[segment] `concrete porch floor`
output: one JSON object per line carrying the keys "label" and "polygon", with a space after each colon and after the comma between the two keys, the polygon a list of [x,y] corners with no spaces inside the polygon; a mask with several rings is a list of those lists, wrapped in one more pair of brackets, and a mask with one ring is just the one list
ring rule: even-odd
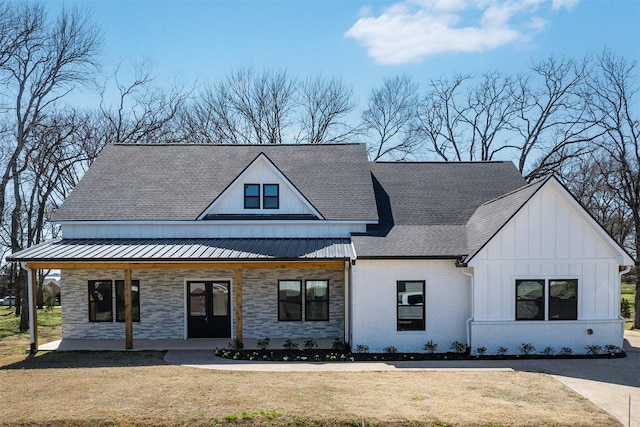
{"label": "concrete porch floor", "polygon": [[[230,348],[231,338],[191,338],[189,339],[159,339],[155,340],[145,339],[133,339],[133,347],[130,351],[155,351],[178,350],[213,350],[217,348]],[[94,339],[88,340],[79,340],[63,339],[39,345],[38,351],[125,351],[125,339],[111,340],[98,340]],[[333,337],[323,339],[314,339],[319,349],[331,349],[334,341]],[[270,339],[268,348],[274,350],[282,349],[286,339]],[[258,339],[245,339],[244,342],[245,349],[258,349],[257,343]],[[293,339],[294,342],[298,343],[298,348],[303,349],[306,339]]]}

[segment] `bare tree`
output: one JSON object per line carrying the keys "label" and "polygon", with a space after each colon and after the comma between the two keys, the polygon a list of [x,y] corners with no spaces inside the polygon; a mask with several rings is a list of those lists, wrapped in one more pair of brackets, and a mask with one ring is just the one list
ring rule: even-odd
{"label": "bare tree", "polygon": [[414,154],[418,141],[415,123],[418,100],[417,90],[418,86],[408,75],[384,79],[382,87],[373,89],[368,101],[367,108],[362,114],[363,129],[372,134],[372,141],[369,145],[369,156],[373,161],[385,158],[402,159]]}
{"label": "bare tree", "polygon": [[[605,50],[597,59],[597,71],[589,77],[588,86],[593,100],[591,104],[593,108],[594,120],[604,134],[598,140],[598,146],[607,162],[601,163],[600,178],[612,192],[616,194],[632,221],[632,230],[628,248],[635,257],[636,272],[640,266],[640,117],[637,110],[637,98],[640,93],[636,73],[636,63],[628,61]],[[636,289],[634,327],[640,328],[640,276],[636,275]],[[626,238],[620,242],[626,243]]]}
{"label": "bare tree", "polygon": [[[173,143],[182,141],[184,132],[179,130],[175,124],[182,107],[192,92],[176,84],[169,88],[164,88],[153,86],[155,78],[153,74],[153,66],[149,60],[144,60],[132,66],[131,81],[124,81],[120,75],[121,64],[117,65],[112,76],[98,87],[98,92],[100,96],[100,112],[105,122],[104,140],[103,145],[107,143]],[[110,104],[108,100],[112,79],[116,95],[115,103]]]}
{"label": "bare tree", "polygon": [[[1,37],[12,41],[14,47],[0,67],[0,75],[6,100],[12,100],[6,107],[6,112],[0,120],[13,130],[2,141],[5,158],[0,186],[0,210],[4,216],[7,191],[13,196],[13,206],[11,216],[11,251],[21,250],[21,215],[23,202],[21,190],[21,175],[24,170],[24,163],[20,161],[36,127],[57,101],[69,93],[74,86],[88,81],[97,67],[97,57],[100,46],[100,39],[97,29],[90,21],[90,15],[77,9],[62,9],[55,22],[48,21],[43,5],[39,3],[17,3],[11,5],[11,25],[3,29],[10,33]],[[21,321],[21,329],[26,329],[27,319],[23,314]]]}
{"label": "bare tree", "polygon": [[334,79],[327,80],[320,77],[308,78],[302,81],[298,89],[298,95],[300,111],[300,132],[295,142],[317,144],[343,142],[347,141],[354,136],[356,129],[347,122],[348,115],[355,109],[352,91],[340,80]]}

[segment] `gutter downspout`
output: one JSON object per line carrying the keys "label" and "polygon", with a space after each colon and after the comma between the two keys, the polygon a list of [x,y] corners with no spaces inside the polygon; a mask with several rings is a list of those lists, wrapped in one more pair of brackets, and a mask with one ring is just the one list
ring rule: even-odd
{"label": "gutter downspout", "polygon": [[465,267],[462,269],[462,273],[470,277],[470,293],[471,315],[466,321],[467,341],[467,345],[471,352],[471,333],[470,324],[473,319],[474,321],[474,276],[472,272],[473,268]]}

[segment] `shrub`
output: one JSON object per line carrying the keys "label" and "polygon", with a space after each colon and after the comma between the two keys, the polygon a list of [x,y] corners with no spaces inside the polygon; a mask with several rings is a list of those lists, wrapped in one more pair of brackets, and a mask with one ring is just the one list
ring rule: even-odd
{"label": "shrub", "polygon": [[45,298],[44,299],[45,311],[52,311],[55,307],[56,303],[56,299],[53,295],[47,294]]}
{"label": "shrub", "polygon": [[553,355],[555,351],[553,347],[549,346],[548,347],[544,347],[546,348],[542,351],[542,353],[547,356]]}
{"label": "shrub", "polygon": [[398,350],[397,349],[395,346],[388,346],[383,349],[383,351],[384,353],[393,354],[397,353]]}
{"label": "shrub", "polygon": [[306,340],[303,345],[303,348],[306,350],[311,350],[318,347],[318,345],[314,340],[310,339],[311,340]]}
{"label": "shrub", "polygon": [[615,353],[619,353],[621,352],[621,348],[615,345],[606,345],[605,349],[606,353],[611,353],[611,354]]}
{"label": "shrub", "polygon": [[336,351],[347,351],[347,345],[344,340],[343,340],[339,338],[335,338],[332,344],[332,349]]}
{"label": "shrub", "polygon": [[451,346],[450,348],[456,353],[464,353],[466,350],[466,344],[458,341],[454,341]]}
{"label": "shrub", "polygon": [[428,354],[432,354],[436,352],[438,347],[438,345],[431,340],[430,340],[424,345],[424,349]]}
{"label": "shrub", "polygon": [[486,353],[486,347],[479,347],[476,349],[476,353],[480,356],[484,356]]}
{"label": "shrub", "polygon": [[631,307],[630,303],[626,298],[622,298],[621,300],[620,307],[620,311],[621,315],[625,318],[630,318],[632,314],[631,311]]}
{"label": "shrub", "polygon": [[370,350],[368,346],[360,344],[356,346],[356,353],[369,353]]}
{"label": "shrub", "polygon": [[507,355],[508,349],[506,348],[501,346],[497,348],[496,354],[499,356],[504,356],[506,353]]}
{"label": "shrub", "polygon": [[288,339],[284,342],[283,347],[284,348],[288,350],[293,350],[298,348],[298,343],[291,340],[292,339]]}
{"label": "shrub", "polygon": [[270,340],[267,336],[266,338],[262,339],[260,339],[257,341],[257,345],[260,350],[265,350],[268,348]]}
{"label": "shrub", "polygon": [[521,354],[526,356],[531,354],[535,352],[535,347],[530,343],[523,343],[519,348],[519,350]]}
{"label": "shrub", "polygon": [[569,356],[573,354],[573,350],[571,348],[567,347],[562,347],[561,351],[560,349],[560,354],[564,356]]}
{"label": "shrub", "polygon": [[587,351],[587,354],[596,355],[601,353],[602,351],[602,347],[599,345],[590,345],[586,347],[585,347]]}

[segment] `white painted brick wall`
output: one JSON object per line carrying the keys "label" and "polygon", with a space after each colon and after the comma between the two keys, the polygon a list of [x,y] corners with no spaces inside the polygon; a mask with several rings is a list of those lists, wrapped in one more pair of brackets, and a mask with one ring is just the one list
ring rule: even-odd
{"label": "white painted brick wall", "polygon": [[[353,287],[352,348],[360,344],[368,346],[371,352],[380,352],[386,347],[392,345],[402,352],[422,352],[425,343],[431,340],[438,345],[438,351],[448,351],[454,341],[467,342],[466,321],[471,316],[470,295],[470,278],[462,273],[462,269],[456,267],[453,260],[358,260],[353,269]],[[396,284],[397,280],[425,280],[425,301],[426,331],[397,331],[396,314],[397,309]]]}
{"label": "white painted brick wall", "polygon": [[[586,347],[592,345],[599,345],[603,348],[608,345],[614,345],[622,348],[624,322],[620,320],[607,320],[603,321],[549,321],[471,322],[471,351],[475,354],[478,347],[485,347],[487,354],[496,354],[498,347],[504,347],[508,349],[508,354],[520,354],[519,348],[525,343],[531,343],[536,349],[536,353],[541,353],[547,347],[553,347],[557,355],[563,347],[571,348],[574,354],[586,354]],[[592,334],[587,333],[588,328],[592,330]]]}

